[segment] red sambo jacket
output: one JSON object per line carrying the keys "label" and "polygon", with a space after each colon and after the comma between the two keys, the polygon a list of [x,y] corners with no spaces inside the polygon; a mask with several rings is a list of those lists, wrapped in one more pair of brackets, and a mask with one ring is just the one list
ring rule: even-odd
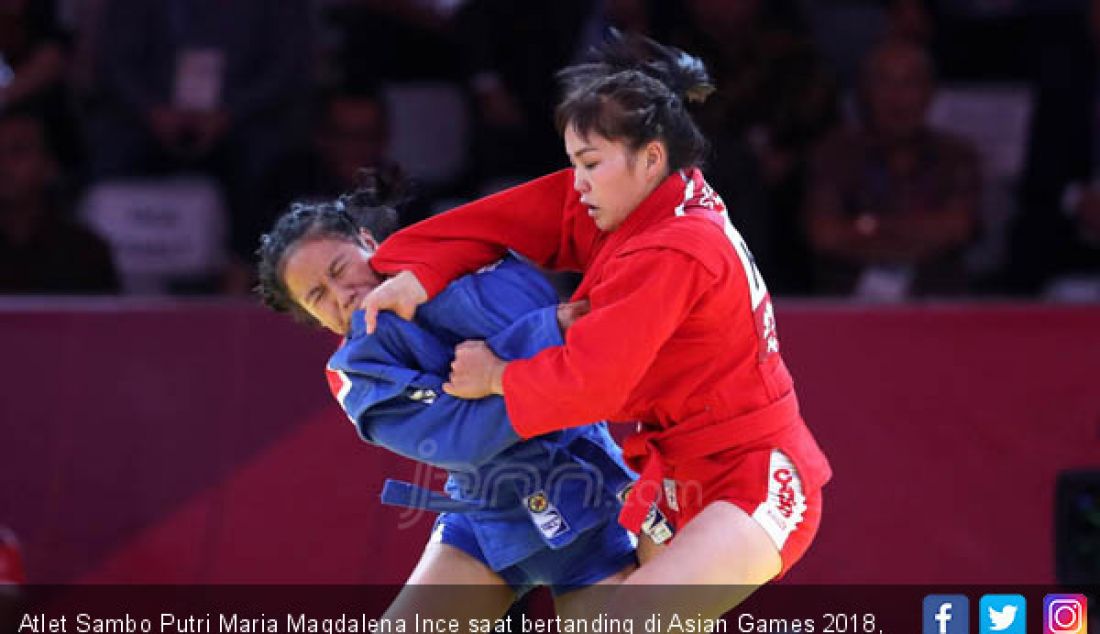
{"label": "red sambo jacket", "polygon": [[592,311],[571,326],[564,346],[549,348],[530,359],[510,362],[503,376],[506,407],[516,431],[524,438],[601,419],[643,422],[640,433],[628,439],[623,450],[642,478],[623,512],[622,523],[635,532],[659,493],[662,477],[702,482],[703,498],[680,514],[684,522],[736,481],[739,458],[752,452],[779,448],[791,457],[808,490],[822,486],[831,475],[829,465],[799,415],[791,377],[781,358],[770,296],[747,247],[728,219],[724,205],[697,170],[674,172],[613,232],[600,232],[573,187],[573,170],[566,169],[454,209],[396,233],[384,242],[370,262],[384,275],[410,269],[433,297],[450,281],[497,259],[509,248],[549,268],[584,271],[584,278],[573,299],[588,298]]}

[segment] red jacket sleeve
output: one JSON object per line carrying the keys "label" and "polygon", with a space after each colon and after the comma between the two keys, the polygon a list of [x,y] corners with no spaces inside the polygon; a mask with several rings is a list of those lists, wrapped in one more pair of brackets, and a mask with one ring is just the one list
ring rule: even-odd
{"label": "red jacket sleeve", "polygon": [[683,321],[701,296],[715,283],[715,276],[692,257],[677,250],[650,248],[619,256],[606,268],[607,276],[590,292],[591,312],[574,323],[567,333],[565,345],[547,349],[530,359],[508,363],[502,379],[507,409],[517,433],[526,438],[615,416],[622,408],[632,391],[652,365],[658,352]]}
{"label": "red jacket sleeve", "polygon": [[413,272],[432,298],[451,281],[498,259],[510,248],[539,264],[550,268],[580,270],[588,260],[598,230],[585,212],[573,187],[573,170],[566,169],[534,180],[482,199],[458,207],[401,230],[385,240],[370,261],[379,273],[392,274],[405,270]]}

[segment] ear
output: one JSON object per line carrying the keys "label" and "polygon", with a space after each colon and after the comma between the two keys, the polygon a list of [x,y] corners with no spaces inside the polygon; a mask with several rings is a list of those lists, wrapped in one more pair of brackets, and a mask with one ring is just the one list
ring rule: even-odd
{"label": "ear", "polygon": [[359,228],[359,237],[372,251],[378,249],[379,243],[374,238],[372,233],[367,228]]}
{"label": "ear", "polygon": [[643,148],[643,164],[647,177],[655,179],[659,179],[664,177],[667,170],[668,159],[667,158],[667,151],[663,143],[656,141],[652,141]]}

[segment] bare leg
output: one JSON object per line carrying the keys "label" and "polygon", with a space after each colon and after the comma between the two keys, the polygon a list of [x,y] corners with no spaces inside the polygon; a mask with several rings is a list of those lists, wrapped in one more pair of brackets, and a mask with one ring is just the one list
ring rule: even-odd
{"label": "bare leg", "polygon": [[667,544],[656,544],[648,535],[644,533],[638,536],[637,554],[640,565],[644,566],[653,558],[667,547]]}
{"label": "bare leg", "polygon": [[429,543],[406,584],[383,617],[390,619],[404,619],[410,632],[415,619],[458,619],[461,631],[466,631],[470,619],[496,619],[504,615],[514,600],[514,593],[505,581],[481,562],[459,549],[446,544]]}
{"label": "bare leg", "polygon": [[554,600],[556,612],[561,618],[591,618],[602,612],[606,612],[609,602],[613,594],[608,587],[623,583],[638,567],[630,565],[591,586],[579,589],[557,596]]}
{"label": "bare leg", "polygon": [[[740,603],[761,585],[775,577],[781,571],[782,563],[777,547],[761,526],[739,507],[719,500],[710,504],[697,516],[677,533],[676,538],[666,547],[661,549],[626,580],[613,605],[615,615],[630,615],[643,620],[649,613],[677,614],[691,618],[717,618]],[[643,586],[658,586],[648,590]]]}

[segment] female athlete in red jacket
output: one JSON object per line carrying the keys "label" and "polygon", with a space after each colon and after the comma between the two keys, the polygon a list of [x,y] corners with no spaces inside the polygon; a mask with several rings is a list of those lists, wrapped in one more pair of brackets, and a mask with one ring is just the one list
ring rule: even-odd
{"label": "female athlete in red jacket", "polygon": [[[588,299],[592,309],[568,331],[565,343],[524,361],[502,362],[479,341],[460,344],[447,392],[467,399],[503,393],[514,428],[524,438],[597,419],[645,421],[623,448],[642,477],[628,499],[620,520],[631,531],[665,522],[673,538],[627,580],[634,584],[757,586],[785,572],[804,553],[816,531],[821,513],[821,488],[831,475],[829,465],[801,418],[790,375],[781,359],[770,297],[746,245],[730,222],[723,203],[697,170],[706,144],[684,106],[713,90],[699,59],[648,40],[615,38],[591,62],[567,68],[560,74],[565,90],[556,117],[572,167],[453,210],[393,235],[376,253],[371,266],[393,277],[363,301],[369,325],[379,309],[392,309],[406,317],[453,278],[494,260],[509,247],[547,267],[585,272],[573,300]],[[721,601],[702,610],[721,614],[744,595],[731,589]]]}

